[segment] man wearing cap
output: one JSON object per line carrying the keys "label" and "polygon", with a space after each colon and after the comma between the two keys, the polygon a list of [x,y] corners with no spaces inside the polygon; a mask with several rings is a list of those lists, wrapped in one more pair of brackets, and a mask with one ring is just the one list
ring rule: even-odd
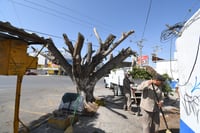
{"label": "man wearing cap", "polygon": [[[160,110],[159,108],[161,107],[163,103],[162,96],[162,84],[165,79],[160,75],[156,75],[152,80],[143,81],[137,88],[137,90],[141,90],[143,91],[142,94],[140,106],[142,113],[142,121],[143,133],[154,133],[158,132],[160,124],[160,115],[159,117]],[[154,90],[154,88],[158,97],[159,101],[157,101],[156,96]]]}

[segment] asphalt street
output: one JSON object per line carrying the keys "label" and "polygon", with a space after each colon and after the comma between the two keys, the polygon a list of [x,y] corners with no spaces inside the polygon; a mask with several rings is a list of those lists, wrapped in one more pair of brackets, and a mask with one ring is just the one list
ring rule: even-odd
{"label": "asphalt street", "polygon": [[[66,92],[75,92],[74,86],[68,76],[24,76],[23,79],[21,88],[20,113],[20,118],[23,123],[28,123],[34,120],[47,113],[51,113],[54,110],[58,108],[62,95]],[[16,87],[17,77],[15,76],[0,76],[0,133],[13,133],[13,125],[14,113],[15,97]]]}

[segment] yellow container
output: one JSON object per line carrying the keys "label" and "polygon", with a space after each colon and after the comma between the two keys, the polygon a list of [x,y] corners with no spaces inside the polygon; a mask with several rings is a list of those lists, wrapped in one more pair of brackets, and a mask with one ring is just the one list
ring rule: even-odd
{"label": "yellow container", "polygon": [[48,119],[48,123],[51,127],[59,129],[64,130],[72,124],[73,124],[78,121],[78,117],[73,115],[69,115],[69,116],[66,117],[68,118],[60,117],[55,117],[53,116]]}

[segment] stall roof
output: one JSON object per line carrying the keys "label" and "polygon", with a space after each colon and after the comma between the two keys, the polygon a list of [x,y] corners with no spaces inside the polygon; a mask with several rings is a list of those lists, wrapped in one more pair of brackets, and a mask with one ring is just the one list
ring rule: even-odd
{"label": "stall roof", "polygon": [[0,21],[0,40],[9,39],[17,39],[22,40],[28,43],[29,44],[46,44],[46,39],[45,39],[42,37],[40,37],[34,33],[28,33],[25,31],[23,30],[25,29],[20,29],[13,26],[8,22],[4,22]]}

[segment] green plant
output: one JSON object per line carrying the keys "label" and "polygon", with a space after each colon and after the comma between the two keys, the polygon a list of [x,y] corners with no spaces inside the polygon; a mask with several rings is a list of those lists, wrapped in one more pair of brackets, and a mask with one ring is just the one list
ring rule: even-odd
{"label": "green plant", "polygon": [[172,88],[171,88],[169,83],[173,80],[172,79],[171,76],[170,78],[168,74],[164,74],[162,75],[165,79],[165,83],[163,85],[163,90],[165,97],[168,97],[169,93],[170,95],[174,95],[170,92],[172,92]]}
{"label": "green plant", "polygon": [[[130,71],[130,75],[131,74],[133,79],[143,79],[148,80],[152,78],[154,76],[149,73],[151,72],[149,72],[144,68],[137,67],[133,67],[132,71]],[[172,92],[172,90],[169,84],[170,81],[171,83],[172,78],[170,78],[168,74],[163,74],[162,76],[164,77],[165,81],[163,85],[163,92],[166,98],[167,96],[168,98],[168,94],[173,95],[169,92]]]}
{"label": "green plant", "polygon": [[135,79],[146,79],[147,80],[152,78],[152,76],[143,68],[137,67],[133,67],[132,71],[130,72],[134,80]]}

